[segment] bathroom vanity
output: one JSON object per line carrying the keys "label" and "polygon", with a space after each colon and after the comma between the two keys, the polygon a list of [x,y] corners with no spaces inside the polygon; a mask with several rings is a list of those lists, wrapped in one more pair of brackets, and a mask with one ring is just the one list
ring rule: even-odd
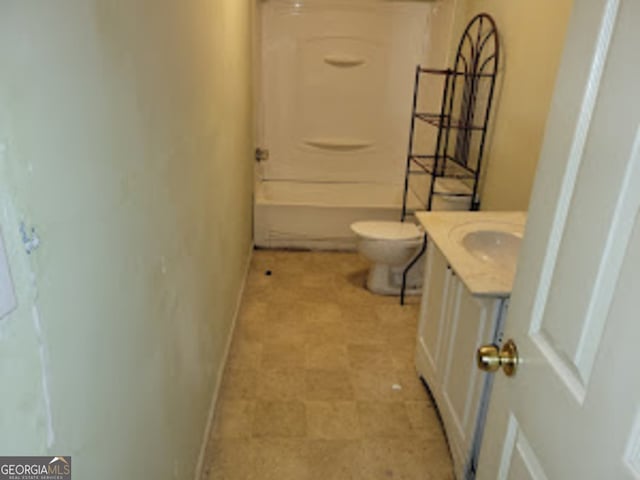
{"label": "bathroom vanity", "polygon": [[443,421],[453,458],[455,473],[458,480],[473,478],[490,394],[492,377],[476,367],[476,351],[481,345],[502,343],[501,333],[513,281],[520,242],[523,232],[526,215],[521,212],[425,212],[416,214],[428,236],[427,259],[417,338],[416,361],[417,370],[428,386],[435,400]]}

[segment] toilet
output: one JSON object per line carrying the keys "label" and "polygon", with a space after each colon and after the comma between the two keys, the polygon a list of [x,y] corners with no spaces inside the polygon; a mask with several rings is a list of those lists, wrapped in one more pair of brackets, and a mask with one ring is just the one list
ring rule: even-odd
{"label": "toilet", "polygon": [[[366,285],[371,292],[384,295],[399,295],[402,284],[402,274],[407,264],[415,258],[423,245],[424,233],[419,227],[410,222],[378,221],[361,221],[351,224],[351,230],[358,236],[358,251],[373,263],[368,274]],[[419,294],[421,289],[423,257],[408,271],[405,294]]]}

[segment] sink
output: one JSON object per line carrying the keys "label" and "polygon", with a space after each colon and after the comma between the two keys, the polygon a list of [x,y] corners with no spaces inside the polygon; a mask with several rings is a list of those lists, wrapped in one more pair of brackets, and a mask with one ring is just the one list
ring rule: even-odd
{"label": "sink", "polygon": [[510,296],[517,267],[520,246],[524,237],[526,221],[526,212],[493,212],[489,211],[469,212],[435,212],[417,213],[417,217],[425,228],[430,244],[436,247],[442,254],[447,264],[472,295],[505,298]]}
{"label": "sink", "polygon": [[457,225],[450,232],[450,239],[462,247],[470,256],[488,266],[495,267],[511,272],[515,271],[517,260],[522,238],[523,225],[506,222],[490,221],[473,221]]}
{"label": "sink", "polygon": [[466,233],[461,240],[462,246],[473,256],[480,261],[493,263],[501,267],[511,269],[515,268],[522,238],[519,233],[500,230],[477,230]]}

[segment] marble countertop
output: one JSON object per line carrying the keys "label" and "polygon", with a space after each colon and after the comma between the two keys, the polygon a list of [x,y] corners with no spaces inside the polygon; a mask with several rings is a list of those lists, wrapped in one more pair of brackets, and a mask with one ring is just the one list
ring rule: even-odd
{"label": "marble countertop", "polygon": [[442,252],[452,269],[461,280],[471,294],[479,296],[509,297],[512,290],[516,267],[517,257],[507,255],[497,263],[492,261],[483,261],[468,251],[462,243],[464,236],[470,232],[483,230],[503,232],[507,232],[521,238],[523,234],[526,221],[526,212],[501,212],[483,211],[471,212],[431,211],[416,213],[417,218],[424,228],[431,242]]}

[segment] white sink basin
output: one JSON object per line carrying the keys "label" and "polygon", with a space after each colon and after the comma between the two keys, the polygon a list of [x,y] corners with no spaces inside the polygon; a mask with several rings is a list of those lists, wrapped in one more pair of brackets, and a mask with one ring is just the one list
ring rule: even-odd
{"label": "white sink basin", "polygon": [[425,228],[430,244],[428,248],[436,247],[445,257],[446,261],[458,278],[472,295],[492,297],[510,297],[516,270],[520,244],[525,232],[526,212],[493,212],[489,211],[469,212],[418,212],[417,217]]}
{"label": "white sink basin", "polygon": [[478,230],[466,233],[462,238],[461,245],[473,256],[477,259],[486,262],[492,263],[503,268],[511,269],[515,267],[522,239],[519,233],[499,230]]}
{"label": "white sink basin", "polygon": [[488,267],[496,268],[513,273],[515,270],[522,237],[523,225],[505,222],[487,221],[475,221],[461,224],[453,228],[450,233],[450,239],[461,247],[467,254]]}

